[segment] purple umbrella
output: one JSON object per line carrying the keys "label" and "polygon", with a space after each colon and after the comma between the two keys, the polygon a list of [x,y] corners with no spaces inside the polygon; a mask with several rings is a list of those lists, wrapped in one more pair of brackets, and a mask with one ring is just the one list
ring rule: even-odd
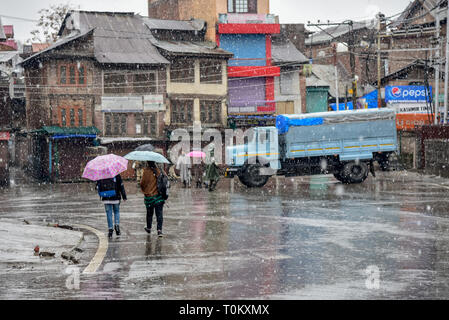
{"label": "purple umbrella", "polygon": [[82,177],[93,181],[97,181],[105,179],[113,178],[123,172],[127,170],[128,166],[128,160],[122,157],[112,154],[107,155],[98,157],[89,162],[86,166]]}

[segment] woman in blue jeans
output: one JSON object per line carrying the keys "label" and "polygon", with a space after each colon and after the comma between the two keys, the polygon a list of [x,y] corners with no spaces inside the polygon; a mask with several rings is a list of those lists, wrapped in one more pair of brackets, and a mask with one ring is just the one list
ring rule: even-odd
{"label": "woman in blue jeans", "polygon": [[112,195],[106,196],[100,196],[105,208],[107,219],[109,231],[108,236],[112,239],[114,228],[118,237],[121,235],[120,228],[120,208],[121,200],[127,201],[127,197],[122,178],[119,175],[112,179],[101,180],[97,182],[97,190],[102,191],[107,190],[111,190],[108,192],[112,192]]}

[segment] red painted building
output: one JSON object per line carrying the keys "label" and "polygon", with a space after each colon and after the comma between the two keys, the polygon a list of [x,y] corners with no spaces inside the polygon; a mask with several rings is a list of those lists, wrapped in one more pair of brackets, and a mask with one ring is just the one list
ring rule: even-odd
{"label": "red painted building", "polygon": [[280,66],[273,66],[272,51],[272,34],[280,34],[280,25],[276,23],[273,15],[244,13],[219,14],[219,20],[217,27],[216,42],[221,48],[234,54],[234,58],[229,61],[228,69],[229,85],[229,100],[228,111],[229,115],[259,115],[272,114],[276,113],[275,90],[275,77],[280,77]]}

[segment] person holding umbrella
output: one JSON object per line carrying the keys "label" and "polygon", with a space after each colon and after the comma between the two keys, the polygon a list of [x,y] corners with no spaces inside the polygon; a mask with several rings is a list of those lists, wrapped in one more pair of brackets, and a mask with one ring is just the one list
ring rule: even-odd
{"label": "person holding umbrella", "polygon": [[140,186],[141,190],[144,195],[144,202],[147,210],[147,214],[146,218],[147,226],[145,227],[145,231],[150,234],[151,232],[154,213],[156,213],[157,223],[157,231],[159,237],[163,237],[162,227],[163,229],[163,208],[168,196],[168,190],[169,186],[168,179],[164,173],[156,165],[156,163],[167,164],[171,164],[162,154],[152,151],[134,151],[124,157],[127,159],[137,161],[146,161],[146,166],[144,169]]}
{"label": "person holding umbrella", "polygon": [[105,207],[109,232],[107,237],[112,238],[114,230],[115,229],[117,236],[121,236],[120,225],[120,206],[121,200],[127,201],[127,197],[122,178],[121,178],[120,173],[126,171],[128,166],[128,160],[122,157],[111,154],[98,157],[89,162],[86,166],[82,177],[96,182],[96,188],[101,200]]}
{"label": "person holding umbrella", "polygon": [[157,232],[159,237],[163,237],[163,231],[162,233],[163,223],[163,209],[165,202],[164,198],[159,193],[157,183],[158,178],[161,173],[161,171],[156,165],[154,161],[149,161],[144,169],[142,179],[140,185],[142,192],[145,196],[144,200],[147,211],[146,221],[147,225],[145,231],[150,234],[152,229],[152,225],[154,213],[156,213],[157,225]]}

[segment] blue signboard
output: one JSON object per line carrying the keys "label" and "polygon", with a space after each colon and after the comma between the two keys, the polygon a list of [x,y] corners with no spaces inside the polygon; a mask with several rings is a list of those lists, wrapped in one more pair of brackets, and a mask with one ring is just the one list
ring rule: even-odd
{"label": "blue signboard", "polygon": [[385,86],[385,101],[388,102],[430,102],[432,95],[432,86],[428,89],[424,86]]}

